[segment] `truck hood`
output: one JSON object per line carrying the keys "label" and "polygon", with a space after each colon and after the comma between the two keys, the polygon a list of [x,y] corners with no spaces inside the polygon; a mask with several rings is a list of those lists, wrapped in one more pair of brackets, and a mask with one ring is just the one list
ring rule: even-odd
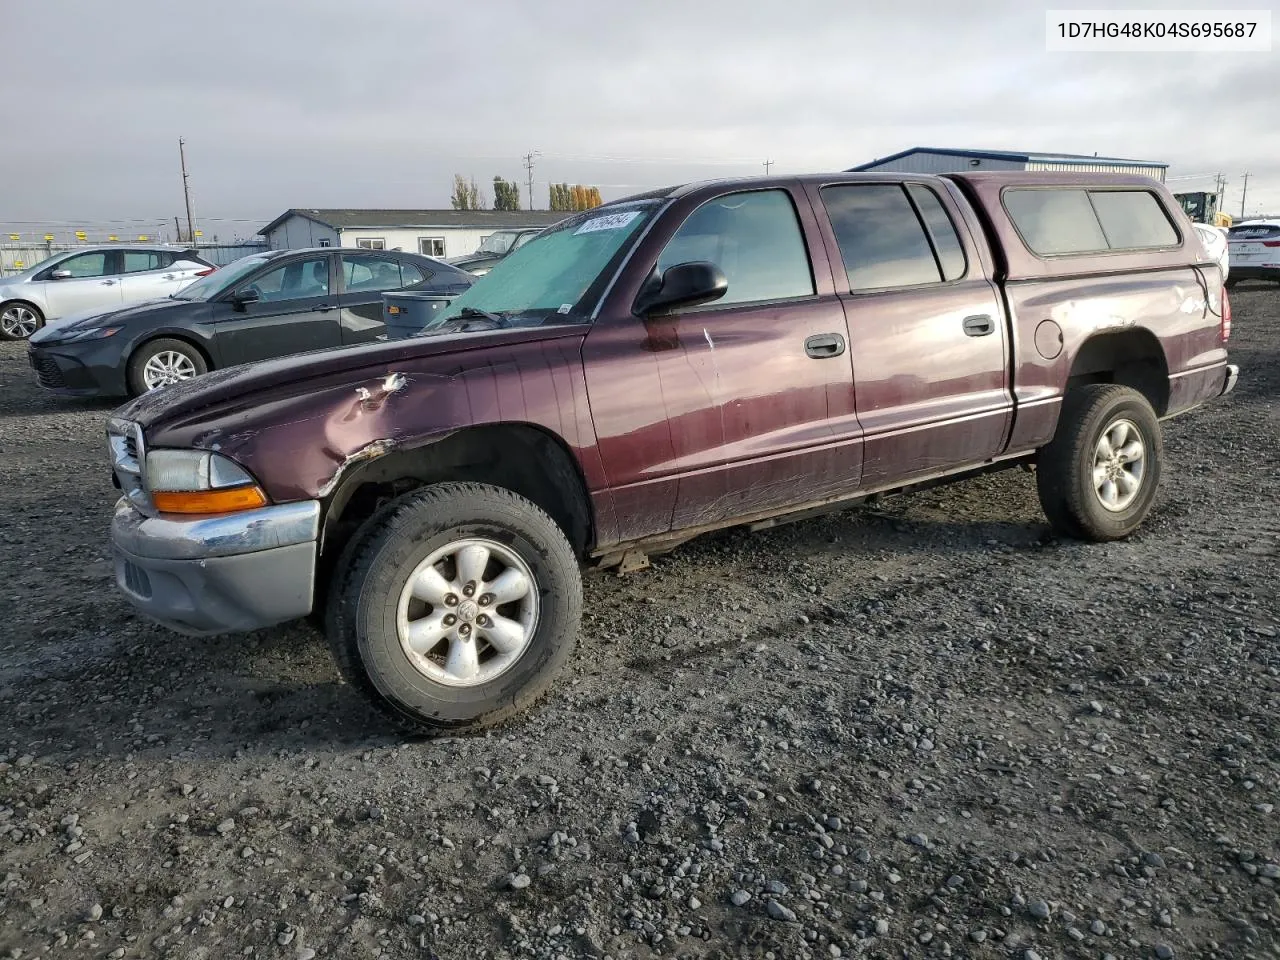
{"label": "truck hood", "polygon": [[508,347],[532,341],[584,336],[589,328],[580,322],[515,329],[417,337],[376,343],[326,349],[221,369],[144,394],[119,408],[114,416],[139,423],[144,429],[191,420],[193,414],[218,410],[245,409],[309,391],[322,391],[349,384],[354,386],[398,375],[409,378],[449,378],[451,356],[475,361],[474,353],[487,350],[499,355]]}

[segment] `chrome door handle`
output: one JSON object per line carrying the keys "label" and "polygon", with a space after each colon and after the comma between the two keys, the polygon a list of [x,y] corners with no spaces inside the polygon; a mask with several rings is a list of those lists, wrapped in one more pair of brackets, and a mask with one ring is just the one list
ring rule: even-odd
{"label": "chrome door handle", "polygon": [[102,281],[102,285],[113,285],[117,282],[114,280],[108,279]]}
{"label": "chrome door handle", "polygon": [[163,275],[162,279],[171,280],[177,279],[176,274],[166,274],[168,275]]}

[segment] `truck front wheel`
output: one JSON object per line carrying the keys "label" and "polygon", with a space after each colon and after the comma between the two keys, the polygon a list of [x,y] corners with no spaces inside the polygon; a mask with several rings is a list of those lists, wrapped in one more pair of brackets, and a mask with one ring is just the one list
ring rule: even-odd
{"label": "truck front wheel", "polygon": [[1037,485],[1041,505],[1052,526],[1060,533],[1095,541],[1109,541],[1127,537],[1142,523],[1154,503],[1161,474],[1163,454],[1160,424],[1147,398],[1131,388],[1109,384],[1093,384],[1074,388],[1066,394],[1054,439],[1040,452],[1037,468]]}
{"label": "truck front wheel", "polygon": [[582,606],[580,570],[573,551],[559,526],[535,504],[503,488],[475,483],[440,483],[403,496],[369,521],[344,550],[330,598],[326,630],[332,652],[345,678],[379,707],[418,726],[438,730],[491,726],[531,705],[548,688],[574,651]]}

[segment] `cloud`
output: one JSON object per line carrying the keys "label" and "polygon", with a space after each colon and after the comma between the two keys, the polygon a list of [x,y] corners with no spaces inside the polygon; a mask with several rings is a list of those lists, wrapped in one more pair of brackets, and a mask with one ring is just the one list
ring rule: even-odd
{"label": "cloud", "polygon": [[145,0],[122,4],[50,0],[6,9],[6,74],[24,79],[1,102],[0,227],[15,221],[170,217],[183,211],[176,140],[186,137],[196,218],[269,218],[290,206],[443,206],[454,171],[488,181],[496,174],[524,181],[521,156],[535,149],[538,204],[552,179],[600,184],[606,198],[684,180],[760,173],[767,158],[778,172],[839,169],[915,145],[1062,151],[1167,160],[1173,176],[1224,172],[1230,182],[1226,204],[1238,213],[1240,173],[1250,170],[1249,202],[1280,212],[1280,132],[1269,122],[1280,66],[1272,54],[1070,54],[1045,52],[1043,10],[1017,3],[859,5],[831,0],[795,0],[779,7],[710,0],[611,5],[570,0],[446,4],[383,0],[231,0],[195,7]]}

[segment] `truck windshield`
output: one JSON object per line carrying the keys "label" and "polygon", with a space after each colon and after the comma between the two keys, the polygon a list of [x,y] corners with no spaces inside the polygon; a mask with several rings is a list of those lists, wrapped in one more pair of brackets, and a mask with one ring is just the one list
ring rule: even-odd
{"label": "truck windshield", "polygon": [[595,282],[608,274],[659,206],[659,201],[648,200],[616,205],[583,213],[546,230],[505,257],[427,325],[423,332],[430,333],[454,321],[480,315],[497,322],[527,325],[540,323],[552,318],[559,322],[581,322],[591,311],[604,286]]}

